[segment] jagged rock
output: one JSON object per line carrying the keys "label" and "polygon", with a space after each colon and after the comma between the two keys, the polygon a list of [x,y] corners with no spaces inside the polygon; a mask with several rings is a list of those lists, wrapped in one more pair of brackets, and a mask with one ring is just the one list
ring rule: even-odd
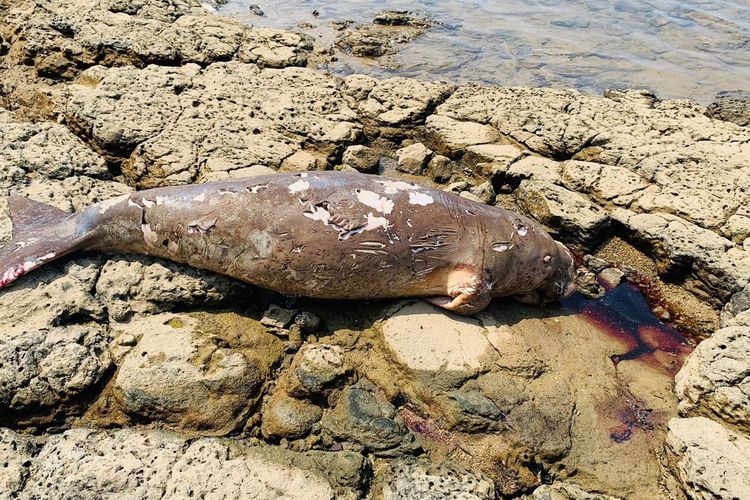
{"label": "jagged rock", "polygon": [[721,120],[734,123],[741,126],[750,126],[750,92],[736,91],[719,92],[713,102],[706,109],[707,116]]}
{"label": "jagged rock", "polygon": [[373,119],[380,123],[392,126],[418,123],[424,119],[430,110],[447,98],[455,87],[444,82],[422,82],[417,80],[397,77],[380,81],[357,75],[346,77],[343,91],[355,99],[357,109],[363,117]]}
{"label": "jagged rock", "polygon": [[750,283],[741,290],[732,295],[731,299],[724,307],[721,313],[721,326],[724,327],[739,325],[750,326]]}
{"label": "jagged rock", "polygon": [[384,500],[411,499],[437,500],[446,498],[468,500],[491,500],[495,498],[495,490],[493,482],[488,478],[479,472],[466,469],[450,462],[432,462],[425,459],[401,458],[391,462],[389,466],[383,473],[385,483],[383,487],[382,495]]}
{"label": "jagged rock", "polygon": [[622,280],[625,276],[624,272],[617,268],[610,267],[601,271],[598,276],[600,281],[608,288],[614,288],[619,285]]}
{"label": "jagged rock", "polygon": [[0,405],[10,410],[18,411],[50,408],[70,402],[89,391],[102,381],[112,363],[111,356],[107,348],[110,338],[100,326],[65,326],[21,332],[15,335],[0,331]]}
{"label": "jagged rock", "polygon": [[317,344],[304,346],[297,354],[289,370],[288,392],[293,395],[299,397],[317,396],[326,393],[330,388],[333,382],[345,375],[348,370],[344,351],[340,346],[332,345]]}
{"label": "jagged rock", "polygon": [[[412,370],[424,371],[457,372],[475,374],[486,368],[491,359],[492,347],[485,335],[485,330],[473,319],[437,313],[433,307],[423,302],[406,306],[385,321],[382,327],[386,345],[393,353],[397,361]],[[461,349],[456,349],[455,345],[460,345]]]}
{"label": "jagged rock", "polygon": [[315,423],[319,421],[322,415],[322,409],[315,405],[285,395],[277,392],[271,398],[264,409],[261,429],[265,437],[272,437],[294,439],[305,435]]}
{"label": "jagged rock", "polygon": [[680,398],[680,411],[686,415],[705,415],[719,418],[750,434],[750,349],[750,328],[741,326],[718,329],[711,337],[701,342],[690,355],[682,368],[675,378],[675,390]]}
{"label": "jagged rock", "polygon": [[599,235],[609,225],[609,219],[605,212],[587,198],[562,187],[545,181],[525,180],[520,185],[514,194],[518,205],[528,214],[538,221],[555,230],[566,240],[588,242],[595,241]]}
{"label": "jagged rock", "polygon": [[244,420],[258,396],[271,367],[280,359],[283,348],[280,341],[260,329],[252,330],[249,321],[239,321],[232,325],[228,319],[215,318],[216,326],[208,318],[165,314],[148,317],[113,326],[121,333],[130,334],[139,339],[137,345],[124,357],[114,382],[113,389],[118,405],[123,412],[140,420],[160,421],[184,429],[200,430],[205,434],[224,434],[237,428]]}
{"label": "jagged rock", "polygon": [[15,498],[28,479],[30,466],[37,451],[37,446],[30,438],[5,428],[0,428],[0,496],[7,498]]}
{"label": "jagged rock", "polygon": [[326,166],[326,160],[325,155],[316,154],[308,151],[300,150],[294,153],[290,156],[284,159],[279,170],[289,172],[303,172],[315,170],[324,170]]}
{"label": "jagged rock", "polygon": [[100,258],[80,258],[66,263],[48,265],[21,278],[11,286],[0,291],[0,329],[5,332],[11,334],[26,330],[32,330],[74,322],[90,320],[103,320],[106,316],[103,304],[93,295],[99,271],[102,264]]}
{"label": "jagged rock", "polygon": [[414,448],[413,437],[401,421],[394,406],[367,385],[361,383],[356,386],[349,387],[343,390],[335,407],[323,417],[321,424],[326,431],[336,438],[356,443],[369,450],[381,452],[401,446],[408,450]]}
{"label": "jagged rock", "polygon": [[381,155],[371,148],[361,145],[356,145],[354,146],[349,146],[345,151],[343,155],[343,164],[351,167],[360,172],[369,173],[375,173],[378,169]]}
{"label": "jagged rock", "polygon": [[6,192],[12,188],[18,188],[28,183],[29,174],[51,179],[63,180],[74,175],[84,175],[96,178],[103,178],[109,175],[105,161],[62,125],[49,122],[30,123],[15,119],[10,112],[0,109],[0,193]]}
{"label": "jagged rock", "polygon": [[436,182],[441,183],[447,182],[453,174],[453,167],[450,159],[441,155],[434,155],[428,164],[428,174],[431,179]]}
{"label": "jagged rock", "polygon": [[458,121],[446,116],[434,114],[427,117],[426,122],[427,131],[435,135],[441,146],[449,153],[454,153],[461,152],[469,146],[492,143],[500,138],[500,133],[495,129],[489,126],[469,121]]}
{"label": "jagged rock", "polygon": [[317,452],[299,453],[267,447],[252,446],[233,440],[202,438],[190,442],[184,437],[167,432],[126,430],[106,431],[75,429],[50,438],[31,467],[31,474],[19,497],[99,498],[117,496],[136,496],[144,499],[199,497],[211,495],[249,497],[269,500],[281,496],[285,498],[312,499],[355,498],[364,464],[361,455],[346,452],[334,453]]}
{"label": "jagged rock", "polygon": [[260,323],[266,326],[278,329],[283,329],[292,323],[297,311],[290,309],[283,308],[274,304],[267,309],[260,321]]}
{"label": "jagged rock", "polygon": [[689,285],[704,298],[718,307],[747,284],[750,277],[750,254],[735,247],[732,242],[718,235],[714,232],[700,227],[671,214],[637,214],[629,210],[617,209],[612,212],[612,217],[631,231],[640,241],[649,245],[662,270],[667,272],[677,266],[688,270],[697,282]]}
{"label": "jagged rock", "polygon": [[747,156],[750,149],[750,130],[704,116],[700,107],[687,101],[655,101],[652,106],[645,105],[638,99],[613,99],[590,97],[573,90],[538,88],[485,87],[474,84],[460,86],[429,120],[438,117],[471,122],[476,126],[491,126],[537,152],[551,157],[566,157],[626,168],[656,186],[642,202],[646,210],[670,210],[705,228],[717,228],[740,207],[748,204],[748,173]]}
{"label": "jagged rock", "polygon": [[599,282],[595,273],[589,271],[585,268],[582,267],[577,270],[577,276],[576,280],[577,290],[579,292],[587,298],[594,299],[602,297],[606,292]]}
{"label": "jagged rock", "polygon": [[585,490],[578,485],[568,482],[556,482],[550,485],[543,485],[535,489],[530,498],[534,500],[618,500],[618,497],[591,492]]}
{"label": "jagged rock", "polygon": [[71,85],[69,98],[63,108],[67,118],[88,133],[96,144],[108,151],[132,153],[123,166],[123,170],[130,182],[142,187],[186,183],[220,172],[230,176],[233,170],[260,164],[278,168],[283,161],[301,149],[304,142],[313,141],[334,145],[353,141],[360,131],[352,121],[357,116],[345,103],[332,78],[308,69],[259,70],[256,65],[236,63],[215,63],[204,69],[190,63],[179,68],[152,66],[141,69],[129,67],[108,69],[97,67],[84,72],[96,83],[92,85]]}
{"label": "jagged rock", "polygon": [[685,493],[690,498],[708,499],[721,498],[744,498],[750,490],[750,439],[727,430],[721,424],[703,417],[670,420],[667,441],[667,449],[671,456],[674,473]]}
{"label": "jagged rock", "polygon": [[489,180],[479,185],[469,188],[469,192],[478,198],[479,201],[486,204],[493,204],[495,200],[496,194],[493,185]]}
{"label": "jagged rock", "polygon": [[246,286],[239,282],[222,276],[171,262],[143,256],[130,256],[107,261],[102,268],[96,284],[96,296],[105,304],[111,321],[123,321],[133,314],[154,314],[168,311],[177,307],[181,308],[200,305],[211,305],[218,304],[247,290]]}
{"label": "jagged rock", "polygon": [[9,10],[0,28],[0,32],[10,48],[10,64],[31,63],[39,75],[70,79],[81,69],[98,64],[113,65],[134,64],[140,66],[151,64],[177,65],[192,62],[206,65],[217,61],[236,60],[276,68],[294,65],[304,65],[312,45],[308,38],[287,31],[268,29],[252,29],[228,18],[209,15],[196,0],[169,2],[165,0],[149,0],[134,2],[83,0],[68,1],[47,0],[37,3],[20,3]]}
{"label": "jagged rock", "polygon": [[377,15],[372,24],[364,24],[351,29],[345,29],[336,40],[336,46],[340,49],[357,57],[378,57],[388,54],[395,54],[401,45],[411,41],[422,35],[429,28],[430,24],[426,19],[421,19],[394,11],[389,11]]}
{"label": "jagged rock", "polygon": [[427,165],[433,152],[421,143],[416,143],[400,149],[396,152],[398,159],[397,169],[401,171],[415,175],[419,175],[423,172]]}

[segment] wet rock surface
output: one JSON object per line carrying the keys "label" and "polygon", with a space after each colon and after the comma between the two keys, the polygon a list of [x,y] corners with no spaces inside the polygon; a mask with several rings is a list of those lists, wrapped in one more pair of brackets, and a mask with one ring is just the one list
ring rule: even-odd
{"label": "wet rock surface", "polygon": [[[1,7],[0,33],[4,40],[0,134],[0,195],[16,193],[72,211],[135,189],[250,176],[268,172],[350,168],[432,184],[478,201],[528,213],[580,254],[578,284],[585,296],[541,309],[501,300],[474,318],[456,317],[417,300],[357,302],[290,300],[214,274],[146,256],[75,254],[37,270],[0,292],[0,426],[0,495],[20,498],[133,495],[150,498],[210,495],[307,498],[494,498],[498,495],[538,498],[608,498],[741,497],[748,466],[748,358],[750,251],[749,177],[750,137],[745,129],[685,101],[663,101],[644,91],[612,91],[600,99],[565,90],[488,87],[355,75],[340,79],[303,67],[311,42],[289,32],[251,29],[211,15],[191,1],[62,2],[47,0]],[[682,363],[690,348],[661,321],[668,320],[709,337]],[[398,13],[379,17],[378,30],[425,30]],[[8,241],[13,228],[0,200],[0,241]],[[633,302],[636,284],[646,297]]]}

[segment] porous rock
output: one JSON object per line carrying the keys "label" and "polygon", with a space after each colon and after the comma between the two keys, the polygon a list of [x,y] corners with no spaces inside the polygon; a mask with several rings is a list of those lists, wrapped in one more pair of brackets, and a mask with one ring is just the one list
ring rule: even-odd
{"label": "porous rock", "polygon": [[[120,333],[128,333],[139,339],[137,344],[124,358],[114,381],[113,392],[122,411],[139,419],[160,421],[183,429],[199,429],[208,434],[224,434],[238,427],[251,409],[272,366],[281,355],[281,343],[270,334],[250,331],[247,325],[239,321],[237,327],[240,340],[231,339],[231,346],[226,346],[227,340],[211,332],[210,318],[166,314],[146,317],[113,327]],[[252,347],[244,348],[236,342],[249,343]]]}
{"label": "porous rock", "polygon": [[315,396],[326,393],[331,387],[333,382],[347,374],[348,368],[344,351],[340,346],[335,345],[315,344],[311,345],[307,344],[297,353],[288,372],[289,376],[287,388],[290,394],[299,397]]}
{"label": "porous rock", "polygon": [[372,173],[377,171],[380,161],[380,154],[371,148],[361,145],[356,145],[350,146],[345,150],[342,160],[343,164],[351,167],[360,172],[367,173]]}
{"label": "porous rock", "polygon": [[717,94],[715,100],[706,108],[706,115],[718,119],[734,123],[741,126],[750,126],[750,92],[736,91],[725,91]]}
{"label": "porous rock", "polygon": [[732,432],[713,420],[702,417],[671,419],[668,426],[667,449],[671,458],[674,472],[685,494],[692,498],[704,499],[725,498],[744,498],[750,489],[750,439]]}
{"label": "porous rock", "polygon": [[710,338],[701,342],[690,355],[675,379],[675,390],[680,398],[680,410],[685,415],[704,415],[719,419],[734,425],[750,435],[750,328],[743,326],[731,326],[717,330]]}
{"label": "porous rock", "polygon": [[109,336],[100,326],[67,326],[27,331],[12,336],[0,330],[0,406],[16,411],[50,407],[68,402],[85,393],[100,383],[111,366],[112,360],[108,350]]}
{"label": "porous rock", "polygon": [[391,462],[383,474],[385,478],[382,495],[384,500],[411,499],[418,498],[428,500],[435,500],[447,498],[466,500],[490,500],[495,498],[495,488],[493,482],[480,472],[466,469],[458,465],[448,462],[432,462],[426,459],[400,458]]}
{"label": "porous rock", "polygon": [[0,496],[7,498],[15,498],[27,481],[31,464],[37,452],[37,446],[30,438],[6,428],[0,428],[0,473]]}
{"label": "porous rock", "polygon": [[163,260],[146,257],[128,256],[109,260],[104,264],[96,284],[96,296],[105,304],[111,321],[123,321],[133,314],[154,314],[168,311],[177,307],[181,308],[201,305],[206,306],[215,305],[237,296],[247,288],[242,283],[219,275]]}
{"label": "porous rock", "polygon": [[70,86],[70,96],[62,105],[68,119],[90,135],[92,141],[104,149],[129,156],[122,168],[130,182],[142,187],[187,183],[223,172],[231,176],[232,171],[260,164],[279,168],[284,160],[301,150],[303,142],[312,141],[333,145],[351,142],[359,135],[359,128],[352,122],[357,116],[345,103],[332,78],[308,69],[259,70],[255,65],[231,62],[213,64],[204,69],[191,63],[177,68],[160,66],[111,68],[94,67],[84,73],[93,80],[93,84]]}
{"label": "porous rock", "polygon": [[368,384],[359,384],[343,390],[334,409],[326,414],[321,422],[324,429],[334,437],[339,439],[356,443],[371,451],[380,452],[401,446],[408,450],[414,447],[413,438],[406,427],[402,424],[394,406]]}
{"label": "porous rock", "polygon": [[421,143],[416,143],[402,148],[397,151],[398,160],[397,167],[398,170],[415,175],[421,174],[425,169],[433,151],[426,147]]}

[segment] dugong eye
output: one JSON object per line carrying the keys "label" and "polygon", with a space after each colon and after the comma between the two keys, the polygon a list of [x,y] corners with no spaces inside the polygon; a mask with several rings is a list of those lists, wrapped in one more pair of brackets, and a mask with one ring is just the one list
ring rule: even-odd
{"label": "dugong eye", "polygon": [[504,252],[510,250],[514,246],[512,243],[508,242],[496,242],[492,244],[492,250],[496,251],[497,252]]}

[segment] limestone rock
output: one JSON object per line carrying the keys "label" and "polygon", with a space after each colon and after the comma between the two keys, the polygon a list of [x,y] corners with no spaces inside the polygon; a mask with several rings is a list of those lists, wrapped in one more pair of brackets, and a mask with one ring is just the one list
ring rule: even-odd
{"label": "limestone rock", "polygon": [[556,183],[560,183],[562,166],[560,163],[550,159],[537,156],[528,156],[510,165],[505,174],[507,179],[519,182],[526,179]]}
{"label": "limestone rock", "polygon": [[668,451],[671,455],[675,469],[675,474],[685,493],[691,498],[705,499],[722,498],[744,498],[750,490],[750,439],[727,430],[720,424],[703,417],[681,419],[672,419],[669,423],[669,432],[667,438]]}
{"label": "limestone rock", "polygon": [[428,164],[428,174],[431,179],[436,182],[441,183],[447,182],[451,177],[453,173],[453,167],[450,159],[442,155],[434,155]]}
{"label": "limestone rock", "polygon": [[290,394],[299,397],[317,396],[325,393],[330,389],[334,382],[342,377],[347,373],[348,369],[343,349],[336,345],[315,344],[304,346],[296,355],[289,371],[289,380],[287,389]]}
{"label": "limestone rock", "polygon": [[358,99],[357,109],[363,117],[373,119],[382,124],[391,126],[412,124],[420,122],[425,118],[428,112],[450,95],[455,87],[444,82],[423,82],[412,79],[398,77],[380,81],[372,80],[365,80],[357,74],[346,78],[345,83],[345,90]]}
{"label": "limestone rock", "polygon": [[550,485],[543,485],[535,489],[530,498],[534,500],[618,500],[618,497],[597,493],[590,492],[585,490],[576,484],[568,482],[556,482]]}
{"label": "limestone rock", "polygon": [[424,170],[432,155],[432,151],[421,143],[416,143],[409,146],[402,148],[397,151],[398,159],[397,169],[401,171],[415,175],[421,174]]}
{"label": "limestone rock", "polygon": [[647,210],[675,211],[689,222],[713,229],[719,226],[740,207],[748,204],[748,173],[747,158],[750,153],[750,130],[705,117],[700,107],[687,101],[656,101],[647,106],[639,99],[614,99],[590,97],[573,90],[490,87],[469,84],[459,87],[427,121],[439,117],[471,123],[475,126],[491,126],[544,156],[564,156],[628,169],[655,186],[656,193],[642,202]]}
{"label": "limestone rock", "polygon": [[681,400],[680,409],[683,414],[713,416],[725,421],[750,434],[750,353],[750,328],[738,326],[719,329],[710,337],[700,343],[690,355],[675,379],[675,390]]}
{"label": "limestone rock", "polygon": [[310,429],[322,417],[322,411],[320,407],[285,395],[277,392],[271,398],[264,408],[262,424],[261,428],[264,436],[293,439],[298,438],[306,434]]}
{"label": "limestone rock", "polygon": [[[121,332],[128,333],[139,339],[138,344],[125,356],[114,382],[113,389],[122,411],[138,419],[159,421],[185,429],[196,429],[208,434],[224,434],[237,428],[251,409],[272,366],[281,355],[280,341],[266,333],[239,330],[235,335],[247,335],[250,339],[239,341],[254,344],[254,348],[225,347],[227,341],[218,336],[222,332],[208,333],[213,329],[207,318],[166,314],[147,317],[114,326]],[[237,329],[250,326],[239,323]]]}
{"label": "limestone rock", "polygon": [[31,330],[83,320],[104,319],[106,315],[103,304],[93,295],[99,270],[101,266],[101,259],[80,258],[66,263],[51,264],[22,277],[11,286],[0,291],[0,310],[4,312],[0,317],[0,330],[11,334],[26,330]]}
{"label": "limestone rock", "polygon": [[343,155],[343,164],[351,167],[360,172],[367,173],[375,173],[378,169],[381,155],[371,148],[361,145],[354,145],[347,148]]}
{"label": "limestone rock", "polygon": [[53,406],[69,402],[94,387],[102,380],[112,363],[107,347],[110,338],[101,327],[79,326],[67,326],[25,332],[15,335],[0,334],[0,405],[15,411]]}
{"label": "limestone rock", "polygon": [[425,459],[402,458],[393,461],[384,473],[385,481],[382,494],[384,500],[413,499],[437,500],[446,498],[468,500],[490,500],[495,498],[495,489],[492,481],[479,472],[465,469],[455,464],[447,462],[432,462]]}
{"label": "limestone rock", "polygon": [[31,61],[41,76],[73,78],[79,69],[102,63],[109,65],[134,64],[144,66],[152,63],[174,65],[192,62],[205,65],[216,61],[237,60],[275,68],[293,65],[304,65],[308,54],[312,47],[308,38],[286,31],[266,29],[252,29],[227,18],[209,15],[196,0],[173,2],[162,0],[150,0],[135,2],[100,2],[92,0],[60,1],[47,0],[38,4],[19,4],[11,9],[0,28],[6,41],[11,47],[12,63]]}
{"label": "limestone rock", "polygon": [[460,152],[470,146],[492,143],[500,138],[500,133],[495,129],[489,126],[469,121],[459,121],[446,116],[433,114],[427,117],[426,123],[427,131],[435,136],[445,150],[450,153]]}
{"label": "limestone rock", "polygon": [[37,452],[37,447],[29,437],[17,433],[9,429],[0,428],[0,470],[0,496],[7,498],[15,498],[27,481],[31,464]]}
{"label": "limestone rock", "polygon": [[87,429],[74,429],[50,438],[31,467],[31,474],[19,498],[55,497],[60,498],[92,498],[134,496],[145,499],[219,496],[271,499],[276,498],[314,499],[355,498],[364,465],[361,455],[345,452],[335,453],[311,452],[304,454],[267,447],[252,446],[235,440],[200,438],[190,442],[185,437],[162,431],[139,431],[126,429],[107,432]]}
{"label": "limestone rock", "polygon": [[12,116],[10,112],[0,109],[0,193],[28,183],[27,176],[31,174],[50,179],[62,180],[75,175],[84,175],[100,179],[109,175],[104,159],[96,154],[66,128],[59,124],[47,122],[32,123],[19,121]]}
{"label": "limestone rock", "polygon": [[128,256],[113,260],[109,260],[104,264],[96,284],[96,296],[106,305],[110,320],[123,321],[133,314],[156,314],[174,309],[200,305],[212,305],[221,303],[231,297],[237,297],[246,287],[240,282],[215,274],[167,261],[143,256]]}
{"label": "limestone rock", "polygon": [[356,443],[370,450],[377,452],[403,446],[407,449],[413,448],[413,438],[405,426],[401,423],[394,406],[389,403],[383,396],[375,392],[369,384],[360,384],[356,386],[349,387],[343,390],[334,409],[326,414],[321,422],[324,429],[336,438]]}
{"label": "limestone rock", "polygon": [[[493,350],[487,338],[484,328],[471,318],[466,318],[440,312],[423,301],[404,307],[394,315],[386,320],[382,327],[386,344],[398,361],[410,369],[414,371],[453,372],[476,374],[491,362]],[[461,349],[456,349],[455,345],[460,345]]]}
{"label": "limestone rock", "polygon": [[516,201],[524,211],[538,221],[555,230],[566,240],[589,242],[595,240],[608,225],[609,219],[605,212],[596,205],[592,204],[589,199],[554,184],[542,181],[527,180],[522,182],[515,193]]}
{"label": "limestone rock", "polygon": [[287,172],[302,172],[316,170],[324,170],[326,166],[326,159],[324,155],[316,154],[312,152],[303,150],[298,150],[290,156],[284,159],[279,170]]}
{"label": "limestone rock", "polygon": [[96,82],[92,85],[71,85],[69,98],[63,105],[67,118],[91,136],[91,140],[102,148],[117,154],[130,155],[122,168],[130,182],[142,187],[184,183],[211,178],[218,172],[230,177],[233,171],[259,164],[279,168],[283,161],[302,149],[303,142],[312,141],[334,145],[354,141],[360,132],[353,122],[357,116],[346,104],[332,78],[308,69],[259,70],[256,65],[234,63],[215,63],[204,69],[190,64],[176,68],[160,66],[112,68],[92,68],[84,73]]}
{"label": "limestone rock", "polygon": [[713,102],[706,109],[707,116],[721,120],[734,123],[741,126],[750,126],[750,92],[735,91],[719,92]]}

